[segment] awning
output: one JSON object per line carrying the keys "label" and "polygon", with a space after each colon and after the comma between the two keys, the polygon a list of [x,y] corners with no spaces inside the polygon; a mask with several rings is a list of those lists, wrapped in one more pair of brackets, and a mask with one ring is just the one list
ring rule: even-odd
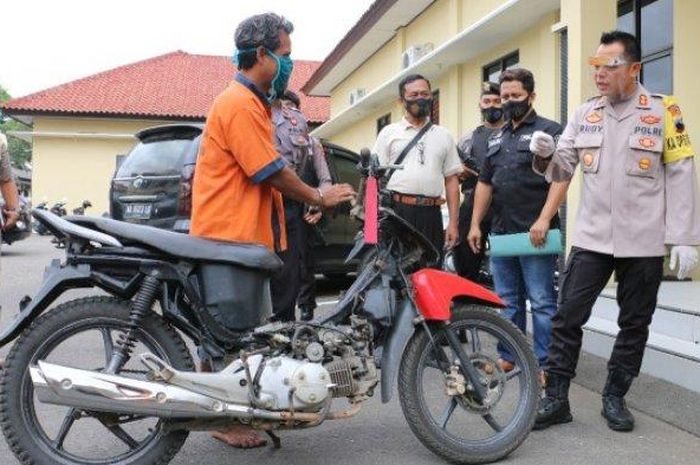
{"label": "awning", "polygon": [[330,120],[313,131],[311,135],[321,138],[329,138],[346,127],[353,124],[378,111],[397,98],[396,89],[402,78],[409,74],[422,74],[427,78],[433,80],[439,77],[453,66],[465,63],[487,50],[495,47],[526,31],[538,23],[546,15],[559,9],[560,0],[510,0],[494,10],[476,23],[472,24],[452,39],[418,61],[412,66],[401,71],[367,95],[354,105],[344,110]]}

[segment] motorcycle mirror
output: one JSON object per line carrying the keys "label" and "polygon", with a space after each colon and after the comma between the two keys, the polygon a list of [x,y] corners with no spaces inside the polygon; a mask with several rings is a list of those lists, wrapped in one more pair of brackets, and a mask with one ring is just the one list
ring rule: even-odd
{"label": "motorcycle mirror", "polygon": [[367,148],[366,147],[361,149],[360,154],[360,162],[363,167],[365,167],[369,166],[369,164],[371,156],[371,151]]}

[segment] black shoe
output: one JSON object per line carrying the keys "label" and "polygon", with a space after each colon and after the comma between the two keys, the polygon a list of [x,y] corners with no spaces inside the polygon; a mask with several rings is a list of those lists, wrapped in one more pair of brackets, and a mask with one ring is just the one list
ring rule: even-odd
{"label": "black shoe", "polygon": [[548,382],[546,389],[546,397],[541,399],[533,430],[541,430],[557,424],[562,424],[571,422],[573,418],[571,414],[568,398],[570,379],[554,373],[549,373]]}
{"label": "black shoe", "polygon": [[625,401],[623,397],[611,396],[604,396],[602,399],[603,409],[602,407],[601,415],[606,419],[609,428],[615,431],[632,431],[634,427],[634,418],[631,412],[627,409]]}
{"label": "black shoe", "polygon": [[301,308],[300,311],[300,320],[303,321],[311,321],[314,317],[314,309],[312,308]]}
{"label": "black shoe", "polygon": [[605,388],[603,392],[602,401],[603,406],[601,414],[607,421],[608,427],[615,431],[631,431],[634,427],[634,418],[631,412],[627,409],[624,397],[628,391],[634,378],[631,374],[617,368],[613,368],[609,372]]}

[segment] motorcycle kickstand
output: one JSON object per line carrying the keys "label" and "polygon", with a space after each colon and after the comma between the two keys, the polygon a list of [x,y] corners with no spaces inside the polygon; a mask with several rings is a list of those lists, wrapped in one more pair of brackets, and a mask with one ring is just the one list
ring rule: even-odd
{"label": "motorcycle kickstand", "polygon": [[265,432],[270,438],[273,444],[274,449],[281,449],[281,438],[274,433],[273,431],[267,430]]}

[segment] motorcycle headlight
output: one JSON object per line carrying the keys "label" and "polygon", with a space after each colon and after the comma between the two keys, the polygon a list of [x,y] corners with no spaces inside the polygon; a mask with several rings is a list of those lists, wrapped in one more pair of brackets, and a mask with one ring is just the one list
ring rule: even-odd
{"label": "motorcycle headlight", "polygon": [[21,230],[25,230],[26,228],[26,224],[22,221],[21,220],[16,222],[16,228]]}

